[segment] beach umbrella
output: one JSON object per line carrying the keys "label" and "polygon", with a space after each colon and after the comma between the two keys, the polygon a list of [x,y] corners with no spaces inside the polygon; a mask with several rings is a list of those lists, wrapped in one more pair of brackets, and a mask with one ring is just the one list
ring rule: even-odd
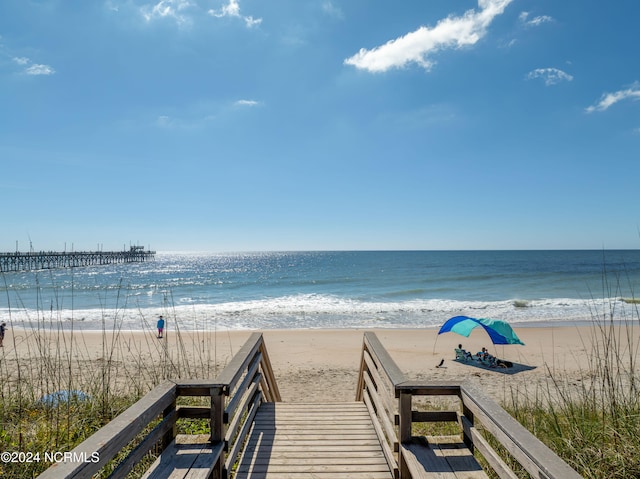
{"label": "beach umbrella", "polygon": [[473,318],[466,316],[458,316],[448,319],[442,326],[437,334],[442,334],[448,332],[453,332],[468,337],[475,328],[481,327],[486,331],[494,345],[517,344],[524,345],[507,322],[500,320],[484,318]]}

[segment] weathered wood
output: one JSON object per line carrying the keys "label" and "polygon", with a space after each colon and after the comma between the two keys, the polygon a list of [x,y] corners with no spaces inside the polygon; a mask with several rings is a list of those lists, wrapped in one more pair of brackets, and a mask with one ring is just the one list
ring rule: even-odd
{"label": "weathered wood", "polygon": [[[344,404],[308,404],[264,403],[260,406],[236,471],[236,478],[308,478],[324,477],[393,479],[372,419],[363,402]],[[348,418],[349,425],[339,425],[343,418]]]}
{"label": "weathered wood", "polygon": [[401,392],[399,398],[399,414],[400,418],[399,429],[399,439],[401,443],[411,440],[412,422],[411,423],[412,411],[412,395],[405,392]]}
{"label": "weathered wood", "polygon": [[454,444],[432,442],[423,437],[415,437],[401,445],[401,456],[403,477],[410,477],[414,479],[489,479],[470,452],[459,440]]}
{"label": "weathered wood", "polygon": [[267,349],[263,341],[260,347],[260,351],[262,355],[263,359],[261,363],[261,367],[267,383],[270,400],[269,401],[273,402],[277,402],[281,401],[281,397],[280,393],[275,376],[270,359],[268,354]]}
{"label": "weathered wood", "polygon": [[200,444],[195,444],[191,443],[181,444],[174,440],[160,455],[141,479],[208,479],[212,473],[214,466],[223,450],[223,444],[219,443],[212,445],[208,443]]}
{"label": "weathered wood", "polygon": [[[246,393],[251,384],[253,388],[259,387],[256,383],[256,376],[260,363],[261,357],[260,353],[258,353],[253,359],[250,364],[246,374],[242,381],[238,386],[233,396],[228,403],[225,412],[228,418],[232,418],[235,414],[236,409],[245,398]],[[258,383],[260,378],[258,377]]]}
{"label": "weathered wood", "polygon": [[248,365],[253,359],[261,344],[263,339],[261,333],[253,333],[250,337],[232,359],[216,379],[217,383],[224,385],[225,390],[225,394],[229,395],[235,387],[237,382],[246,370]]}
{"label": "weathered wood", "polygon": [[223,479],[225,476],[224,466],[225,460],[225,452],[228,448],[228,444],[224,440],[226,433],[226,427],[224,419],[225,397],[223,394],[223,390],[218,388],[212,388],[211,393],[211,417],[210,421],[211,427],[211,437],[210,441],[213,443],[223,443],[223,450],[220,455],[218,462],[214,465],[213,476],[216,479]]}
{"label": "weathered wood", "polygon": [[[502,479],[515,479],[515,475],[476,429],[474,422],[491,434],[535,477],[542,479],[579,479],[579,475],[512,418],[498,405],[468,384],[451,382],[428,383],[406,379],[373,333],[365,333],[359,380],[359,402],[330,404],[289,404],[264,402],[265,398],[278,400],[280,396],[261,333],[254,333],[217,379],[211,381],[193,380],[164,383],[72,451],[78,455],[100,454],[100,463],[55,464],[39,477],[65,479],[88,478],[103,467],[151,421],[163,415],[162,421],[135,448],[113,473],[112,479],[123,477],[137,460],[162,439],[175,436],[173,429],[177,417],[211,417],[211,444],[185,446],[175,442],[166,447],[147,476],[225,479],[239,456],[236,479],[295,479],[310,478],[395,479],[427,478],[486,479],[472,454],[475,446]],[[456,421],[462,425],[464,445],[458,436],[417,440],[411,437],[412,422]],[[412,399],[414,395],[434,396],[449,395],[461,398],[462,413],[450,411],[412,411]],[[211,407],[175,407],[177,395],[193,396],[202,395],[211,397]]]}
{"label": "weathered wood", "polygon": [[314,472],[311,476],[309,472],[301,472],[289,473],[265,471],[266,472],[257,472],[244,472],[235,474],[233,479],[322,479],[335,479],[338,477],[341,479],[389,479],[389,472],[342,472],[338,471]]}
{"label": "weathered wood", "polygon": [[248,410],[247,418],[239,432],[238,436],[229,453],[225,463],[225,468],[228,472],[236,461],[247,436],[252,426],[253,421],[258,410],[261,399],[261,394],[259,393],[254,398]]}
{"label": "weathered wood", "polygon": [[[194,379],[181,381],[177,384],[169,381],[159,386],[72,451],[76,456],[89,457],[96,453],[101,457],[99,462],[74,463],[68,462],[55,464],[41,475],[42,479],[75,479],[91,477],[115,457],[120,450],[132,441],[151,421],[163,415],[161,423],[136,445],[130,455],[118,465],[112,478],[120,478],[127,474],[135,463],[159,442],[165,446],[160,459],[149,474],[150,477],[162,476],[165,469],[168,478],[189,468],[189,474],[197,474],[191,465],[186,469],[184,465],[193,457],[197,457],[190,448],[180,447],[176,448],[172,440],[175,435],[175,422],[177,417],[202,418],[211,418],[211,443],[215,445],[216,459],[210,470],[201,474],[218,479],[226,477],[224,465],[233,460],[252,424],[253,415],[259,403],[263,400],[261,390],[266,391],[272,399],[280,397],[261,333],[254,333],[217,379],[211,380]],[[210,396],[211,407],[176,407],[177,395],[192,396]],[[229,402],[228,410],[229,414],[225,414],[226,396],[235,391]],[[227,432],[229,416],[235,417],[233,427]],[[233,454],[226,462],[225,450],[230,447]],[[249,412],[244,423],[244,410]],[[168,465],[172,460],[174,468]],[[200,462],[206,459],[195,459]]]}
{"label": "weathered wood", "polygon": [[100,458],[99,462],[61,462],[53,465],[37,477],[41,479],[49,479],[72,478],[77,479],[90,478],[97,472],[137,435],[150,421],[159,416],[163,410],[175,400],[176,384],[170,381],[166,381],[157,387],[71,451],[80,456],[84,454],[88,457],[97,452]]}
{"label": "weathered wood", "polygon": [[366,371],[367,366],[365,361],[366,347],[366,342],[363,337],[363,344],[361,350],[361,355],[359,371],[356,389],[356,394],[355,399],[357,403],[363,400],[364,382],[364,375]]}
{"label": "weathered wood", "polygon": [[471,452],[461,440],[459,436],[439,436],[437,437],[427,436],[427,440],[429,447],[436,451],[437,455],[444,458],[454,472],[457,479],[488,479],[487,475]]}
{"label": "weathered wood", "polygon": [[392,385],[396,385],[406,381],[406,377],[380,342],[375,333],[368,332],[364,333],[366,347],[371,353],[372,358],[375,360],[385,373]]}
{"label": "weathered wood", "polygon": [[385,433],[377,415],[375,413],[374,408],[369,395],[364,395],[364,401],[370,413],[374,428],[380,442],[384,456],[392,474],[396,479],[399,475],[399,471],[397,462],[394,454],[397,450],[398,444],[394,429],[391,434]]}
{"label": "weathered wood", "polygon": [[442,395],[453,396],[460,396],[460,381],[426,382],[422,381],[408,380],[400,383],[396,384],[396,391],[398,392],[403,391],[414,395],[429,396],[438,396]]}
{"label": "weathered wood", "polygon": [[517,475],[513,472],[486,440],[473,426],[466,417],[462,416],[460,421],[465,431],[465,435],[471,438],[475,447],[482,455],[493,470],[501,479],[518,479]]}
{"label": "weathered wood", "polygon": [[464,382],[461,386],[462,398],[467,407],[482,424],[485,429],[490,432],[527,471],[535,477],[542,477],[550,479],[581,479],[580,475],[572,469],[545,445],[513,418],[503,409],[476,388]]}
{"label": "weathered wood", "polygon": [[[369,379],[369,377],[365,374],[365,383],[368,389],[368,394],[365,395],[365,399],[369,397],[372,402],[372,405],[384,429],[386,435],[392,443],[395,441],[396,437],[395,429],[386,410]],[[373,410],[370,410],[372,417],[376,416]]]}
{"label": "weathered wood", "polygon": [[206,419],[210,418],[211,414],[211,408],[206,406],[177,406],[178,418],[201,419]]}
{"label": "weathered wood", "polygon": [[[395,411],[395,387],[389,383],[389,378],[383,379],[380,375],[378,369],[376,369],[374,360],[373,360],[368,352],[364,350],[364,358],[367,369],[376,386],[377,393],[380,397],[385,405],[385,408],[390,412]],[[363,381],[366,376],[366,374],[363,374]]]}
{"label": "weathered wood", "polygon": [[160,442],[166,433],[173,430],[176,418],[176,411],[168,415],[143,439],[113,471],[109,476],[109,479],[124,479],[135,466],[152,448],[156,443]]}
{"label": "weathered wood", "polygon": [[255,377],[254,380],[253,386],[245,393],[243,401],[239,408],[238,412],[234,415],[233,419],[229,424],[226,432],[225,441],[230,444],[234,441],[239,429],[246,420],[243,413],[250,408],[256,401],[256,395],[261,377]]}
{"label": "weathered wood", "polygon": [[412,413],[412,422],[458,422],[458,412],[454,411],[417,411],[413,410]]}
{"label": "weathered wood", "polygon": [[446,459],[437,455],[434,450],[430,448],[425,444],[416,443],[411,441],[406,441],[401,446],[401,478],[408,477],[412,479],[456,479],[455,473],[451,468]]}
{"label": "weathered wood", "polygon": [[212,380],[192,379],[181,379],[179,383],[176,384],[176,396],[189,396],[198,397],[224,394],[223,390],[225,385],[220,383],[217,378]]}

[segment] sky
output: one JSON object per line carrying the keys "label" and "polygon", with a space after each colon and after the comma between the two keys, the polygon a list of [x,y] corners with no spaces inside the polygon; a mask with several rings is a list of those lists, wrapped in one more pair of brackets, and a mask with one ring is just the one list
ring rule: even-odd
{"label": "sky", "polygon": [[404,0],[1,0],[0,11],[0,251],[120,249],[136,243],[160,251],[341,250],[400,249],[611,249],[640,247],[640,3],[636,0]]}

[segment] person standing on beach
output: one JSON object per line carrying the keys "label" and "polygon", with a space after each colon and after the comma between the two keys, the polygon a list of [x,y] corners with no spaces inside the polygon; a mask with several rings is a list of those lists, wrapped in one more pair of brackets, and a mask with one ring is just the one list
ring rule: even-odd
{"label": "person standing on beach", "polygon": [[0,323],[0,347],[3,347],[3,342],[5,334],[6,328],[6,324],[4,321],[1,325]]}
{"label": "person standing on beach", "polygon": [[163,332],[165,325],[165,321],[162,315],[160,315],[158,321],[157,320],[158,337],[159,339],[163,338]]}

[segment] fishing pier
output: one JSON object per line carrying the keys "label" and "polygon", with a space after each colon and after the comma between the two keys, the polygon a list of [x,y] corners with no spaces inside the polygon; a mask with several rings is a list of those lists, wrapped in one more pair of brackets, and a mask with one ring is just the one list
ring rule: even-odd
{"label": "fishing pier", "polygon": [[0,253],[0,272],[11,272],[80,267],[99,265],[105,265],[117,263],[139,263],[155,258],[155,251],[145,251],[144,246],[131,246],[129,250],[117,251],[64,252],[30,252]]}

